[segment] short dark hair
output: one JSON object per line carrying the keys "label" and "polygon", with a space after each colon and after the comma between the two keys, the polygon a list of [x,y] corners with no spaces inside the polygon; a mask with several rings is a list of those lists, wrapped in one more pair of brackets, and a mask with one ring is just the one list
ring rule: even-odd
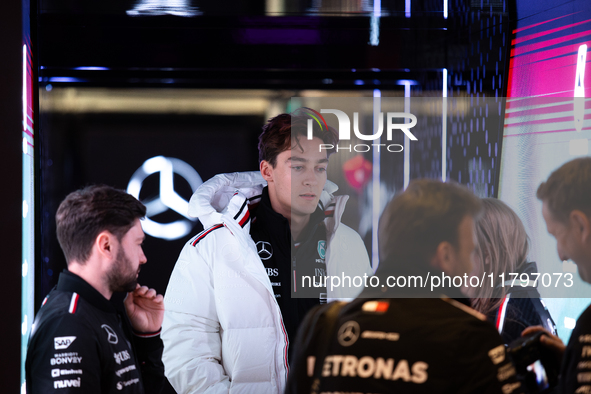
{"label": "short dark hair", "polygon": [[569,161],[556,170],[551,174],[546,182],[542,182],[537,190],[537,198],[542,201],[547,203],[549,209],[555,219],[563,223],[567,222],[570,214],[574,210],[579,210],[591,217],[591,157],[583,157]]}
{"label": "short dark hair", "polygon": [[451,243],[454,247],[458,247],[459,227],[461,222],[466,216],[477,217],[481,209],[481,201],[467,187],[451,182],[445,183],[436,180],[423,179],[412,181],[404,192],[395,197],[386,207],[380,219],[378,236],[380,261],[393,260],[398,263],[424,265],[431,259],[440,243],[446,241]]}
{"label": "short dark hair", "polygon": [[[269,119],[263,127],[263,130],[259,137],[259,142],[258,146],[259,154],[259,163],[264,160],[270,163],[273,168],[277,165],[277,156],[282,152],[292,148],[297,145],[301,147],[299,143],[299,138],[303,136],[307,139],[307,121],[312,118],[308,116],[299,114],[300,112],[296,111],[291,114],[284,113]],[[335,151],[338,139],[336,130],[332,127],[320,126],[314,120],[313,125],[313,136],[321,139],[324,144],[330,144],[334,148],[326,150],[328,157]],[[291,145],[293,141],[296,145]]]}
{"label": "short dark hair", "polygon": [[60,205],[56,214],[57,237],[68,263],[75,261],[82,263],[86,262],[90,256],[93,244],[100,233],[105,230],[111,232],[120,240],[133,226],[136,219],[144,218],[146,211],[145,206],[135,198],[124,191],[103,185],[93,185],[70,193]]}

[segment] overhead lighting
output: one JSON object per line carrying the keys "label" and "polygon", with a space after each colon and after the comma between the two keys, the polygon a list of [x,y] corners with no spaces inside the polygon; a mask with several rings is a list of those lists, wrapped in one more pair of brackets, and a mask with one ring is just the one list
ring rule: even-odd
{"label": "overhead lighting", "polygon": [[136,17],[141,16],[159,16],[168,15],[184,17],[194,17],[202,14],[197,7],[190,6],[188,0],[140,0],[132,9],[126,11],[127,15]]}

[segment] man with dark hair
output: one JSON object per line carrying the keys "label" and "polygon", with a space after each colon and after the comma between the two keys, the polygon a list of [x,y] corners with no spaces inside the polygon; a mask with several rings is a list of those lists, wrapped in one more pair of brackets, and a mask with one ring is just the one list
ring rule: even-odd
{"label": "man with dark hair", "polygon": [[[147,209],[136,199],[123,191],[106,186],[91,186],[69,194],[59,207],[56,215],[57,235],[69,268],[61,274],[57,285],[45,299],[35,319],[27,351],[26,370],[27,393],[150,393],[159,393],[164,381],[164,368],[161,360],[162,348],[160,333],[164,310],[163,297],[155,291],[137,283],[140,267],[147,261],[142,249],[144,237],[140,221],[145,215]],[[123,305],[109,302],[114,292],[128,292]]]}
{"label": "man with dark hair", "polygon": [[[553,172],[548,179],[538,187],[537,196],[542,202],[542,213],[549,233],[556,239],[558,255],[562,261],[571,260],[577,265],[579,274],[584,282],[591,283],[591,157],[583,157],[568,162]],[[591,393],[591,305],[578,318],[566,348],[560,339],[540,326],[528,327],[521,335],[528,335],[542,330],[546,334],[540,338],[541,342],[555,351],[562,363],[558,387],[559,393]]]}
{"label": "man with dark hair", "polygon": [[509,361],[501,337],[485,317],[452,297],[461,297],[459,290],[451,285],[433,288],[429,277],[461,277],[471,271],[475,245],[474,218],[480,211],[480,200],[463,186],[431,180],[412,181],[407,190],[393,199],[386,207],[379,224],[379,243],[380,263],[375,277],[357,300],[345,305],[334,303],[312,309],[300,328],[286,393],[322,392],[421,393],[513,393],[521,387],[515,380],[515,369]]}
{"label": "man with dark hair", "polygon": [[308,116],[282,114],[269,120],[259,138],[260,172],[226,174],[218,175],[204,183],[194,194],[190,203],[190,214],[199,218],[205,229],[186,244],[172,273],[165,297],[166,310],[163,327],[164,352],[163,359],[169,381],[178,393],[217,392],[283,393],[288,370],[289,343],[295,336],[299,324],[309,309],[331,297],[355,297],[360,289],[345,289],[332,293],[324,286],[306,294],[307,298],[292,297],[292,283],[304,275],[316,278],[327,275],[366,275],[372,273],[364,244],[357,233],[340,222],[347,196],[332,196],[337,186],[327,180],[328,151],[320,148],[322,144],[336,145],[336,132],[319,123],[312,123],[312,138],[308,139]]}

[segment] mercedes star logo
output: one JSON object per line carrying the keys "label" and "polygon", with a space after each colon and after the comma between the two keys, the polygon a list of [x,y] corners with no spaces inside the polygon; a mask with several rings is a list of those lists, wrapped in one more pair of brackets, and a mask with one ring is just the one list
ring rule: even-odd
{"label": "mercedes star logo", "polygon": [[360,329],[359,324],[355,321],[348,321],[341,326],[338,332],[338,340],[341,345],[345,347],[350,346],[354,344],[358,338],[360,334]]}
{"label": "mercedes star logo", "polygon": [[[178,159],[159,156],[147,160],[132,176],[127,187],[127,192],[139,200],[140,192],[147,177],[156,173],[160,174],[159,196],[142,201],[147,209],[146,217],[142,222],[142,228],[148,234],[154,237],[169,240],[174,240],[185,236],[191,232],[196,219],[188,216],[189,203],[174,190],[174,173],[178,174],[188,182],[193,192],[203,183],[199,174],[188,164]],[[170,209],[184,217],[172,223],[160,223],[149,218],[151,218]]]}
{"label": "mercedes star logo", "polygon": [[106,331],[107,335],[108,342],[113,344],[117,344],[118,342],[118,338],[114,330],[109,326],[105,324],[104,324],[100,327],[102,328]]}
{"label": "mercedes star logo", "polygon": [[267,260],[271,258],[273,254],[273,250],[271,244],[268,242],[262,241],[258,241],[256,244],[258,254],[262,261],[263,260]]}

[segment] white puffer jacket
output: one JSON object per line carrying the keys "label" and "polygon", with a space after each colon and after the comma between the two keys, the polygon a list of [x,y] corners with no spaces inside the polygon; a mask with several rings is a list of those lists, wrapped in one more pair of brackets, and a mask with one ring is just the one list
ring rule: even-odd
{"label": "white puffer jacket", "polygon": [[[166,308],[162,332],[164,347],[163,359],[167,378],[178,393],[283,393],[288,372],[287,357],[287,336],[270,281],[249,234],[250,222],[248,203],[258,202],[263,188],[266,184],[259,172],[219,174],[201,185],[191,198],[189,214],[199,218],[205,230],[190,240],[183,249],[172,273],[164,300]],[[348,196],[331,196],[338,186],[328,181],[321,196],[321,205],[331,209],[334,202],[334,215],[325,219],[327,231],[327,275],[372,275],[366,249],[359,235],[340,221]],[[329,298],[354,298],[363,289],[348,289],[348,292],[329,292]]]}

